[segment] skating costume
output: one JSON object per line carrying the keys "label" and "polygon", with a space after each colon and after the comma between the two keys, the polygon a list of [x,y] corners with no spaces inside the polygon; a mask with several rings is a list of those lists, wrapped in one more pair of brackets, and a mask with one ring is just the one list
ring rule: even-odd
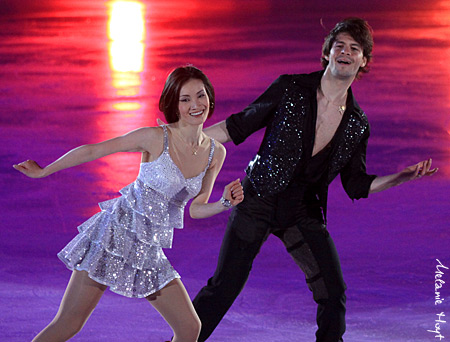
{"label": "skating costume", "polygon": [[366,173],[366,150],[370,129],[367,118],[355,100],[350,88],[347,93],[346,109],[334,136],[326,147],[313,156],[314,143],[316,136],[317,110],[317,93],[324,70],[310,74],[296,75],[282,75],[257,99],[241,112],[230,116],[226,121],[226,128],[233,142],[238,145],[259,129],[265,128],[265,134],[257,154],[246,170],[247,175],[242,182],[246,198],[231,211],[219,255],[216,271],[192,302],[202,323],[202,331],[197,341],[202,342],[208,338],[244,287],[256,256],[270,234],[277,236],[284,244],[287,251],[305,274],[306,283],[313,293],[313,297],[318,305],[317,316],[318,330],[316,334],[317,342],[341,341],[345,330],[345,295],[346,285],[342,275],[339,258],[334,244],[326,228],[326,215],[328,186],[339,173],[344,188],[351,199],[368,197],[371,183],[377,177]]}
{"label": "skating costume", "polygon": [[145,297],[161,289],[175,278],[180,278],[166,257],[162,248],[171,248],[174,228],[183,228],[184,208],[188,200],[196,196],[201,188],[203,178],[211,162],[214,152],[215,144],[212,138],[207,167],[198,175],[187,180],[169,155],[168,134],[167,127],[163,126],[164,132],[164,145],[162,154],[154,161],[141,163],[138,177],[134,182],[120,190],[122,196],[100,203],[100,211],[78,227],[79,233],[57,256],[72,270],[87,271],[90,278],[102,284],[109,286],[112,291],[127,297]]}

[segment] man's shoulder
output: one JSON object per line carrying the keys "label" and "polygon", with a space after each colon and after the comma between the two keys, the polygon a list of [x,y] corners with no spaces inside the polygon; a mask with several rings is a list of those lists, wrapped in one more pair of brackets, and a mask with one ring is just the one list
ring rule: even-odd
{"label": "man's shoulder", "polygon": [[353,107],[353,112],[359,116],[362,121],[367,122],[368,122],[368,119],[366,114],[362,108],[360,107],[358,103],[354,97],[352,92],[350,88],[350,93],[352,97]]}
{"label": "man's shoulder", "polygon": [[353,112],[359,120],[363,126],[370,127],[369,121],[367,116],[365,112],[359,107],[358,103],[354,100],[353,106]]}
{"label": "man's shoulder", "polygon": [[293,74],[283,74],[278,77],[279,82],[285,82],[294,83],[300,86],[317,86],[320,82],[323,72],[323,70],[319,70],[321,71],[316,71],[311,73]]}

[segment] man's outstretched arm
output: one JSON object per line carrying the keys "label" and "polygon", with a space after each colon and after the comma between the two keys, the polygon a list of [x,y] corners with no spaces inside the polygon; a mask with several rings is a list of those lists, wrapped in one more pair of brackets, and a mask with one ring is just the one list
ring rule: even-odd
{"label": "man's outstretched arm", "polygon": [[203,129],[203,130],[207,135],[223,144],[232,140],[228,132],[226,125],[226,121],[224,120],[213,125]]}
{"label": "man's outstretched arm", "polygon": [[430,176],[437,172],[438,168],[431,169],[432,159],[429,159],[410,166],[397,173],[380,177],[376,177],[371,184],[370,188],[369,193],[374,193],[382,191],[401,184],[412,180],[421,178],[423,176]]}
{"label": "man's outstretched arm", "polygon": [[[223,144],[232,140],[230,136],[226,127],[226,121],[224,120],[222,121],[217,123],[213,125],[203,129],[203,130],[207,135]],[[161,126],[161,125],[165,125],[164,121],[163,121],[159,118],[157,118],[157,124]]]}

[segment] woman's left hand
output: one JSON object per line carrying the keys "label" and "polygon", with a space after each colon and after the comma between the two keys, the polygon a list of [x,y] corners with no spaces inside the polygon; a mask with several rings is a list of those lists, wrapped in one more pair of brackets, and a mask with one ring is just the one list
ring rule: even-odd
{"label": "woman's left hand", "polygon": [[240,179],[236,179],[236,180],[232,182],[225,186],[223,194],[223,197],[227,200],[229,200],[233,207],[234,206],[235,206],[243,201],[244,197],[244,193],[243,188],[241,184]]}

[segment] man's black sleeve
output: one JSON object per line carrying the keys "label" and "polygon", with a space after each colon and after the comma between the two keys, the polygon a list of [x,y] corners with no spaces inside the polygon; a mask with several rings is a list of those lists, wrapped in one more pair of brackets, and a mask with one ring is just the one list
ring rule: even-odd
{"label": "man's black sleeve", "polygon": [[288,84],[290,77],[289,75],[282,75],[267,88],[264,93],[242,111],[232,115],[226,119],[226,126],[229,134],[233,142],[237,145],[245,141],[248,136],[260,129],[267,126],[271,119],[283,95],[285,89]]}
{"label": "man's black sleeve", "polygon": [[352,199],[368,198],[370,188],[372,181],[378,176],[366,174],[366,151],[370,132],[369,128],[358,146],[356,153],[354,154],[352,158],[343,169],[340,174],[343,186],[348,196]]}

